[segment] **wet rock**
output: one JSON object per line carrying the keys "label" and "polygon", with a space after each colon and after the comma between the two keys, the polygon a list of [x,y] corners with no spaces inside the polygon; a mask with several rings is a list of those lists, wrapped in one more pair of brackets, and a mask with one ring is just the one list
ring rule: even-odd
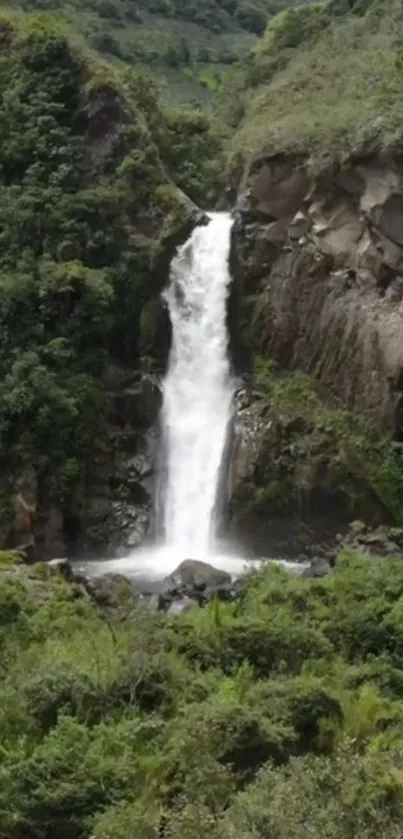
{"label": "wet rock", "polygon": [[311,228],[312,224],[312,220],[304,213],[299,210],[295,215],[290,224],[288,228],[288,234],[291,239],[299,240],[307,234]]}
{"label": "wet rock", "polygon": [[172,574],[165,578],[164,583],[167,591],[175,590],[182,587],[191,588],[197,591],[203,591],[216,588],[223,585],[231,584],[231,575],[226,572],[216,568],[208,563],[199,560],[185,559]]}
{"label": "wet rock", "polygon": [[36,556],[35,545],[32,541],[31,543],[19,545],[14,549],[15,554],[26,564],[33,564],[36,560]]}
{"label": "wet rock", "polygon": [[215,597],[225,601],[230,601],[236,599],[236,584],[232,582],[231,575],[203,561],[187,559],[182,562],[175,571],[164,580],[164,589],[159,595],[159,609],[172,614],[179,614],[188,609],[192,605],[202,606]]}
{"label": "wet rock", "polygon": [[341,543],[341,547],[355,550],[363,554],[375,555],[384,557],[401,554],[403,553],[403,531],[399,528],[381,526],[375,529],[366,526],[360,521],[352,522],[348,532],[343,539]]}
{"label": "wet rock", "polygon": [[121,428],[132,427],[139,431],[149,429],[157,420],[161,404],[161,392],[158,379],[151,374],[142,374],[138,381],[122,389],[108,392],[109,410],[109,418],[111,422]]}
{"label": "wet rock", "polygon": [[[346,530],[352,516],[351,502],[341,487],[342,482],[349,486],[357,499],[354,512],[376,523],[388,521],[388,512],[376,496],[370,483],[362,477],[362,471],[355,466],[353,446],[348,447],[348,440],[344,440],[341,461],[339,445],[332,437],[323,433],[321,417],[306,418],[297,398],[289,407],[265,396],[263,387],[259,398],[244,399],[241,390],[234,425],[234,441],[227,485],[229,517],[228,524],[229,535],[236,541],[246,555],[298,558],[304,552],[311,557],[320,556],[320,544],[332,549],[337,533]],[[292,376],[286,378],[292,388]],[[279,384],[273,378],[273,387]]]}
{"label": "wet rock", "polygon": [[237,588],[232,582],[225,585],[221,584],[222,585],[213,586],[208,589],[207,595],[208,595],[207,599],[210,600],[216,598],[222,601],[227,602],[233,602],[237,597]]}
{"label": "wet rock", "polygon": [[141,356],[150,358],[156,363],[161,370],[165,369],[169,353],[169,349],[171,344],[171,335],[172,329],[167,307],[161,297],[156,297],[147,302],[143,307],[140,318],[139,331],[140,329],[139,344]]}
{"label": "wet rock", "polygon": [[37,551],[44,559],[57,557],[63,554],[66,549],[66,545],[64,533],[64,518],[62,510],[54,505],[52,505],[44,511],[43,518],[43,525],[37,539],[38,547]]}
{"label": "wet rock", "polygon": [[93,550],[102,551],[111,556],[139,546],[143,541],[147,531],[149,522],[149,507],[141,504],[134,504],[127,501],[115,500],[107,498],[93,498],[89,505],[86,520],[86,537],[87,543]]}
{"label": "wet rock", "polygon": [[315,557],[311,562],[308,568],[304,569],[301,575],[303,577],[322,577],[326,576],[331,572],[332,568],[330,562],[326,558],[320,557]]}
{"label": "wet rock", "polygon": [[61,574],[67,581],[71,582],[77,579],[73,569],[68,558],[64,557],[60,558],[54,558],[48,561],[47,566],[52,569],[58,570]]}
{"label": "wet rock", "polygon": [[168,614],[173,615],[180,615],[185,613],[195,606],[195,600],[189,597],[184,597],[180,599],[172,601],[167,610]]}

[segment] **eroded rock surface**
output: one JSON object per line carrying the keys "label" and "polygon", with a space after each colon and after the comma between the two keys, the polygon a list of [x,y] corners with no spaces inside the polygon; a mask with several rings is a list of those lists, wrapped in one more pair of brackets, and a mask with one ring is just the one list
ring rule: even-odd
{"label": "eroded rock surface", "polygon": [[358,161],[340,172],[320,178],[310,176],[303,161],[277,156],[256,162],[242,184],[234,233],[235,253],[233,258],[244,296],[249,300],[252,319],[250,335],[255,350],[273,356],[287,370],[299,369],[310,373],[347,407],[364,414],[383,431],[398,438],[402,433],[403,401],[403,165],[396,160],[368,159]]}

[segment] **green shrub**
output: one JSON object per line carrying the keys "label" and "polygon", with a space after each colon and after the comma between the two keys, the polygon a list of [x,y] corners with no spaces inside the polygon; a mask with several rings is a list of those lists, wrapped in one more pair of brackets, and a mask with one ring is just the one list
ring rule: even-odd
{"label": "green shrub", "polygon": [[325,13],[326,6],[321,3],[301,7],[289,8],[277,15],[268,24],[266,31],[257,48],[259,54],[272,53],[286,49],[295,48],[318,37],[321,32],[328,24],[328,19]]}
{"label": "green shrub", "polygon": [[1,571],[0,595],[3,620],[0,703],[0,796],[1,828],[8,839],[77,839],[150,836],[158,829],[177,839],[301,838],[308,832],[323,839],[398,837],[402,815],[403,704],[401,698],[401,628],[403,569],[401,557],[382,559],[343,552],[333,572],[321,580],[296,577],[273,565],[245,577],[236,604],[215,603],[174,618],[138,604],[126,612],[110,607],[106,614],[59,576],[32,577],[30,567],[6,564]]}

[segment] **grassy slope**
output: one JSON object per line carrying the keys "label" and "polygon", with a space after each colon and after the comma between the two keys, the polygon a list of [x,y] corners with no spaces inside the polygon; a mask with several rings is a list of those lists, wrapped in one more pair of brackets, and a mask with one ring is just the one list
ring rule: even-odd
{"label": "grassy slope", "polygon": [[[403,16],[401,3],[396,0],[386,0],[383,4],[374,0],[363,17],[349,13],[339,17],[330,17],[326,10],[322,11],[322,24],[292,47],[287,44],[287,32],[292,22],[287,12],[272,21],[254,54],[233,76],[221,98],[221,116],[237,127],[231,143],[232,152],[251,156],[279,150],[301,152],[320,162],[339,160],[357,150],[374,146],[378,148],[398,148],[403,134],[403,112],[401,38],[400,34]],[[307,11],[303,8],[300,19],[301,32]],[[237,101],[237,111],[232,105]]]}
{"label": "grassy slope", "polygon": [[[130,0],[56,0],[50,3],[45,0],[11,0],[4,4],[30,11],[47,10],[63,17],[95,48],[112,60],[142,67],[157,81],[166,100],[206,102],[216,90],[222,73],[230,64],[246,54],[256,41],[257,35],[270,15],[289,4],[289,0],[251,0],[247,3],[227,2],[228,11],[221,7],[220,2],[188,3],[176,2],[134,2]],[[310,0],[296,0],[304,3]]]}

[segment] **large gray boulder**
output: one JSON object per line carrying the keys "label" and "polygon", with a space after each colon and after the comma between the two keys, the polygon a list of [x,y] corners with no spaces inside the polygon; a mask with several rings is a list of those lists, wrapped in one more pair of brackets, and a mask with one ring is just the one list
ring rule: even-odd
{"label": "large gray boulder", "polygon": [[185,589],[209,590],[231,585],[231,575],[228,573],[200,560],[187,559],[182,561],[175,571],[164,580],[166,590],[187,588]]}

